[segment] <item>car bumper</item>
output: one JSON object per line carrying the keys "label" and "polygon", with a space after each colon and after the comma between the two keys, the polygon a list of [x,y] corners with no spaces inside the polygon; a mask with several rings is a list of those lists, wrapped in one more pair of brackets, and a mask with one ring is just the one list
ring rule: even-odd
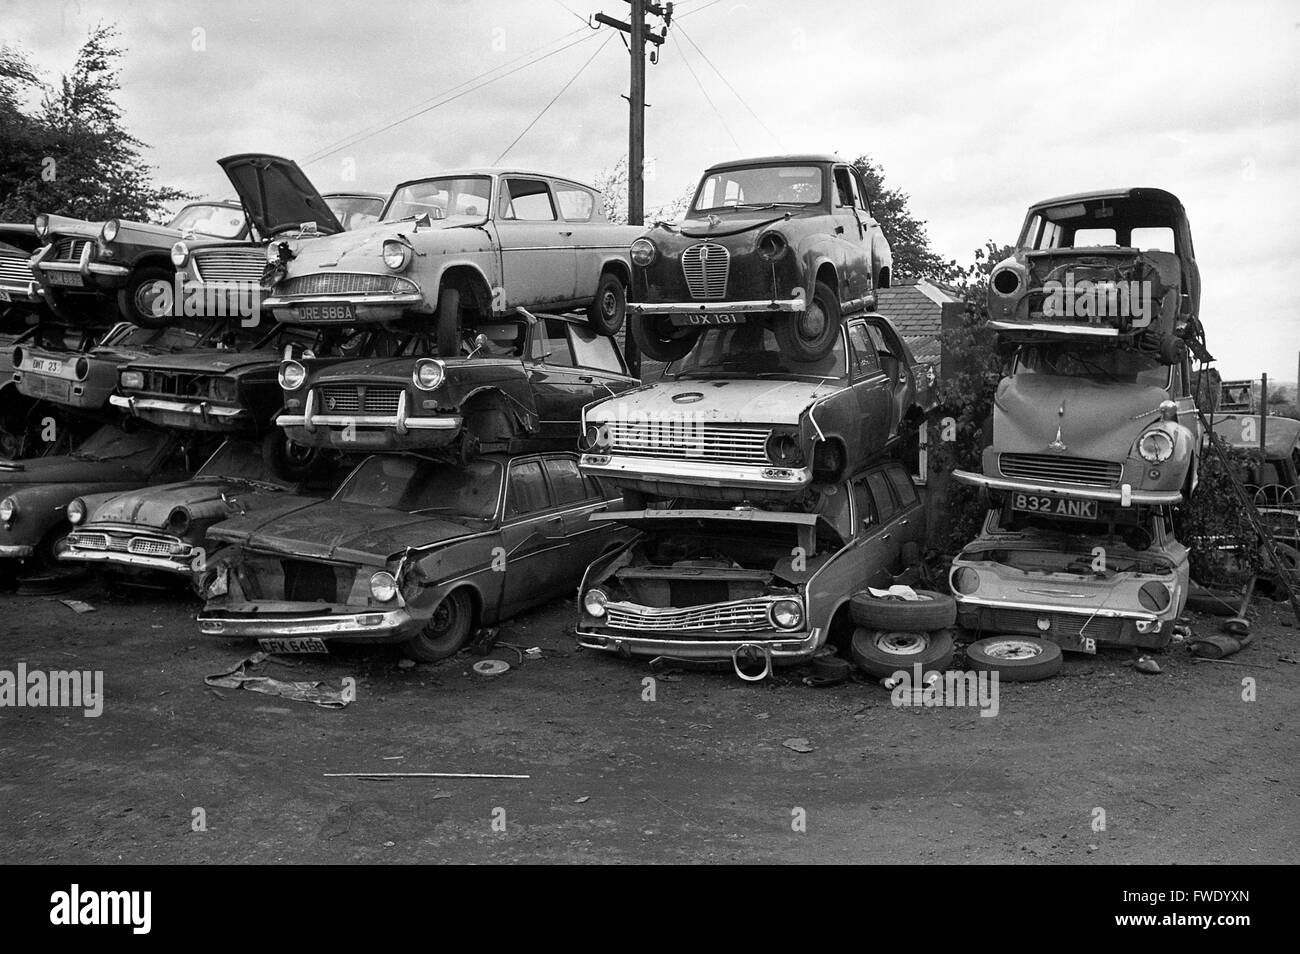
{"label": "car bumper", "polygon": [[1036,483],[1010,478],[992,477],[961,470],[953,470],[953,476],[962,482],[995,491],[1017,491],[1042,495],[1095,500],[1127,507],[1135,505],[1145,506],[1175,505],[1183,500],[1182,494],[1177,491],[1152,491],[1132,490],[1131,485],[1125,484],[1118,488],[1102,488],[1083,486],[1066,486]]}
{"label": "car bumper", "polygon": [[271,295],[261,302],[261,307],[272,311],[277,321],[288,323],[314,324],[348,324],[353,320],[347,316],[331,319],[305,317],[301,309],[337,306],[349,306],[357,321],[366,322],[395,320],[411,309],[431,311],[421,293],[412,292],[402,294],[353,296],[285,297]]}
{"label": "car bumper", "polygon": [[[414,432],[428,433],[432,439],[428,441],[413,439],[415,444],[430,443],[435,445],[446,444],[461,429],[462,419],[459,415],[413,416],[408,413],[408,404],[406,392],[401,393],[395,415],[355,414],[319,414],[316,409],[316,392],[309,391],[302,414],[281,414],[275,419],[278,426],[296,431],[290,438],[303,437],[302,443],[312,446],[363,446],[373,443],[385,443],[385,432],[390,432],[402,438]],[[334,433],[333,428],[346,429]]]}
{"label": "car bumper", "polygon": [[963,628],[974,631],[1002,634],[1026,635],[1050,639],[1068,650],[1087,651],[1082,644],[1085,638],[1093,640],[1095,645],[1161,648],[1169,644],[1172,637],[1172,621],[1178,611],[1179,599],[1173,599],[1166,610],[1158,613],[1136,608],[1072,608],[1056,603],[1041,603],[959,595],[957,599],[958,621]]}
{"label": "car bumper", "polygon": [[268,602],[241,604],[245,609],[221,607],[203,609],[196,620],[203,634],[232,638],[311,636],[325,641],[354,642],[393,642],[405,639],[418,624],[405,607],[383,610],[359,611],[351,607],[329,606],[318,610],[299,605]]}
{"label": "car bumper", "polygon": [[0,559],[25,559],[31,556],[35,547],[28,545],[0,545]]}
{"label": "car bumper", "polygon": [[581,468],[592,476],[609,478],[616,483],[638,483],[648,485],[656,482],[689,484],[710,487],[767,490],[800,490],[812,482],[811,468],[789,468],[766,465],[723,464],[649,458],[614,454],[608,455],[584,453],[580,459]]}
{"label": "car bumper", "polygon": [[[88,243],[79,262],[39,262],[33,267],[42,274],[44,284],[66,291],[94,291],[101,288],[116,289],[125,286],[132,270],[127,266],[91,261],[89,257],[90,246]],[[61,284],[47,278],[52,273],[79,274],[84,282],[82,286]]]}
{"label": "car bumper", "polygon": [[629,313],[637,315],[697,315],[722,313],[745,314],[784,313],[801,312],[807,310],[807,301],[803,298],[741,301],[677,302],[628,302],[627,309]]}
{"label": "car bumper", "polygon": [[0,302],[6,302],[20,304],[44,304],[44,298],[40,290],[39,283],[33,279],[32,281],[19,283],[12,282],[8,283],[0,282]]}
{"label": "car bumper", "polygon": [[118,395],[114,394],[108,399],[111,405],[125,410],[131,416],[165,426],[214,431],[233,431],[242,430],[252,422],[252,413],[246,409],[208,403]]}
{"label": "car bumper", "polygon": [[683,635],[638,633],[580,626],[575,630],[578,643],[587,648],[613,652],[625,656],[662,656],[706,660],[728,660],[746,648],[757,649],[775,662],[793,663],[809,658],[823,642],[823,631],[820,627],[804,632],[785,632],[773,630],[729,634],[723,633],[705,638],[691,638]]}

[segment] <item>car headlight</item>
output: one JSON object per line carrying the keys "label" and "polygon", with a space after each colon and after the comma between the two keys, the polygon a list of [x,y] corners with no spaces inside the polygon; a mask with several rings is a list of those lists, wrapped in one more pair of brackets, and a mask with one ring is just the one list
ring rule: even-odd
{"label": "car headlight", "polygon": [[87,509],[83,499],[76,498],[67,505],[66,514],[69,523],[76,525],[80,524],[86,519]]}
{"label": "car headlight", "polygon": [[189,258],[189,250],[187,244],[182,241],[178,241],[172,247],[170,255],[171,261],[175,268],[180,269],[184,267],[187,263]]}
{"label": "car headlight", "polygon": [[379,602],[388,602],[394,600],[397,594],[397,581],[391,573],[384,571],[380,571],[371,576],[369,585],[372,597]]}
{"label": "car headlight", "polygon": [[798,441],[794,435],[787,433],[774,433],[767,439],[766,452],[769,460],[778,464],[788,464],[799,460],[802,456]]}
{"label": "car headlight", "polygon": [[9,522],[14,520],[19,510],[17,501],[12,497],[7,497],[0,501],[0,521]]}
{"label": "car headlight", "polygon": [[396,240],[385,240],[382,246],[382,258],[386,267],[393,271],[402,271],[409,265],[411,258],[411,248],[404,243]]}
{"label": "car headlight", "polygon": [[88,375],[89,369],[89,363],[85,356],[77,359],[74,365],[74,374],[77,381],[84,381]]}
{"label": "car headlight", "polygon": [[600,589],[591,589],[584,594],[583,599],[583,608],[590,615],[596,617],[603,617],[606,612],[606,605],[608,602],[608,596]]}
{"label": "car headlight", "polygon": [[1157,428],[1146,431],[1140,436],[1138,443],[1138,449],[1141,456],[1149,462],[1158,463],[1166,461],[1172,456],[1174,448],[1174,439],[1166,430]]}
{"label": "car headlight", "polygon": [[781,233],[774,231],[769,231],[760,236],[756,244],[756,252],[760,259],[769,262],[775,261],[783,256],[788,248],[788,242]]}
{"label": "car headlight", "polygon": [[24,357],[24,349],[20,346],[18,346],[13,349],[11,358],[13,366],[17,368],[21,367]]}
{"label": "car headlight", "polygon": [[169,514],[167,520],[167,528],[173,533],[177,535],[182,535],[190,528],[191,518],[189,511],[183,507],[176,507]]}
{"label": "car headlight", "polygon": [[278,381],[282,389],[290,391],[300,388],[306,380],[306,368],[296,360],[286,360],[281,363],[278,373]]}
{"label": "car headlight", "polygon": [[799,601],[792,599],[782,599],[773,603],[770,609],[770,617],[773,624],[782,629],[793,629],[799,626],[803,620],[803,608]]}
{"label": "car headlight", "polygon": [[994,270],[990,278],[990,284],[996,293],[1002,296],[1010,296],[1016,294],[1020,289],[1022,282],[1020,274],[1016,269],[1009,267],[1001,267]]}
{"label": "car headlight", "polygon": [[114,218],[106,221],[102,227],[101,232],[101,238],[106,243],[113,242],[116,238],[119,232],[120,226],[119,220]]}
{"label": "car headlight", "polygon": [[424,358],[418,361],[412,375],[412,380],[416,387],[422,390],[432,390],[440,386],[445,377],[445,367],[442,362],[435,359]]}
{"label": "car headlight", "polygon": [[609,447],[609,435],[608,426],[604,424],[588,424],[584,430],[582,449],[598,452],[602,452]]}
{"label": "car headlight", "polygon": [[39,238],[43,240],[49,235],[49,217],[45,214],[41,214],[35,217],[34,228]]}
{"label": "car headlight", "polygon": [[647,238],[638,238],[631,244],[629,252],[633,263],[641,267],[646,267],[652,264],[658,256],[657,247]]}
{"label": "car headlight", "polygon": [[119,377],[119,384],[123,389],[132,390],[139,390],[144,388],[144,373],[139,371],[123,371]]}
{"label": "car headlight", "polygon": [[968,567],[960,567],[955,570],[952,577],[952,586],[955,591],[962,594],[970,594],[979,588],[980,579],[976,571]]}
{"label": "car headlight", "polygon": [[1165,586],[1155,582],[1147,582],[1140,587],[1138,595],[1139,601],[1143,607],[1151,611],[1160,612],[1167,608],[1170,602],[1170,592]]}
{"label": "car headlight", "polygon": [[229,592],[229,574],[228,567],[224,564],[218,567],[210,569],[205,573],[201,583],[201,590],[208,599],[225,595]]}

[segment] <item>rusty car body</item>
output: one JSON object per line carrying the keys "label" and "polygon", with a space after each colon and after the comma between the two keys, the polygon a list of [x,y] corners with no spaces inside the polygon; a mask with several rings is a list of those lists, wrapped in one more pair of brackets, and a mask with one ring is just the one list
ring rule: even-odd
{"label": "rusty car body", "polygon": [[835,343],[840,318],[875,309],[875,290],[890,285],[893,252],[872,210],[861,172],[836,156],[790,155],[724,162],[705,170],[685,219],[679,224],[658,223],[633,243],[632,330],[642,351],[655,360],[672,361],[687,354],[703,327],[769,319],[785,350],[802,361],[823,357]]}
{"label": "rusty car body", "polygon": [[[704,501],[674,501],[667,507],[596,514],[594,522],[619,522],[640,531],[634,539],[590,565],[580,587],[577,641],[581,646],[629,655],[731,660],[743,678],[763,678],[772,667],[805,660],[827,641],[833,626],[851,628],[847,607],[851,596],[866,586],[888,586],[903,563],[903,549],[924,539],[925,515],[912,479],[898,462],[886,462],[844,482],[814,485],[801,499],[783,505],[720,507]],[[763,661],[763,673],[752,676],[746,655]]]}
{"label": "rusty car body", "polygon": [[411,454],[377,454],[361,462],[328,501],[285,506],[227,520],[209,529],[209,537],[229,547],[213,557],[199,587],[207,602],[197,621],[203,633],[230,638],[257,638],[268,650],[324,652],[334,642],[402,643],[407,654],[422,662],[449,658],[466,645],[477,629],[572,591],[586,565],[625,536],[615,525],[589,523],[588,518],[609,504],[597,482],[582,477],[572,453],[517,456],[487,455],[461,466]]}

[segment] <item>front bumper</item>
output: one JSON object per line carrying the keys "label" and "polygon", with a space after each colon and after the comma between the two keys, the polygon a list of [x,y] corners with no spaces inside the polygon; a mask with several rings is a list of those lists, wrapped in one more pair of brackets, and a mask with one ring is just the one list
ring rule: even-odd
{"label": "front bumper", "polygon": [[739,652],[748,648],[755,649],[770,657],[774,663],[793,664],[809,658],[824,641],[822,628],[815,628],[806,632],[785,632],[770,630],[746,633],[723,634],[708,638],[688,638],[680,635],[631,633],[579,625],[575,632],[577,640],[582,647],[612,652],[625,656],[661,656],[705,660],[730,660]]}
{"label": "front bumper", "polygon": [[1134,491],[1128,483],[1118,488],[1101,488],[1085,486],[1068,486],[1035,483],[1011,478],[992,477],[961,470],[953,470],[953,476],[960,481],[994,491],[1017,491],[1042,495],[1095,500],[1127,507],[1135,505],[1148,506],[1175,505],[1182,501],[1182,494],[1178,491]]}
{"label": "front bumper", "polygon": [[[431,312],[422,294],[411,292],[401,294],[301,297],[270,296],[261,301],[262,309],[271,309],[277,321],[296,324],[349,324],[354,320],[364,322],[379,322],[399,319],[408,311],[413,309]],[[338,317],[309,317],[301,309],[327,309],[332,307],[338,310]]]}
{"label": "front bumper", "polygon": [[[287,436],[307,446],[333,446],[346,448],[390,443],[388,431],[400,438],[407,438],[413,431],[423,433],[424,437],[413,436],[403,444],[411,446],[440,446],[450,442],[461,429],[462,419],[459,415],[413,416],[409,414],[406,391],[401,393],[395,415],[355,414],[319,414],[316,410],[316,394],[314,390],[308,392],[303,414],[281,414],[276,419],[277,426],[294,431]],[[381,432],[367,434],[367,430]]]}
{"label": "front bumper", "polygon": [[663,459],[627,455],[583,453],[580,460],[581,468],[592,476],[607,478],[619,485],[654,492],[661,483],[676,483],[719,488],[798,491],[812,483],[812,469],[761,465],[709,463],[685,460]]}
{"label": "front bumper", "polygon": [[44,304],[45,300],[38,283],[35,279],[19,283],[13,282],[0,282],[0,303],[6,302],[18,304]]}
{"label": "front bumper", "polygon": [[1033,636],[1052,640],[1069,650],[1084,651],[1083,640],[1092,640],[1094,645],[1163,648],[1172,640],[1172,622],[1180,601],[1172,598],[1168,609],[1159,613],[1135,608],[1072,608],[1056,603],[1039,603],[957,595],[958,622],[963,628],[978,632]]}
{"label": "front bumper", "polygon": [[629,302],[626,307],[629,313],[637,315],[696,315],[726,313],[737,314],[790,313],[806,311],[807,307],[806,299],[801,297],[788,299],[732,301],[680,302]]}
{"label": "front bumper", "polygon": [[307,636],[319,638],[324,641],[381,643],[403,641],[419,624],[405,607],[386,610],[359,611],[351,607],[332,605],[262,602],[237,604],[216,608],[206,608],[196,618],[203,634],[232,638]]}
{"label": "front bumper", "polygon": [[[59,560],[111,564],[188,576],[193,575],[194,547],[184,542],[161,537],[152,529],[114,527],[101,529],[90,524],[82,529],[73,531],[66,539],[64,548],[59,555]],[[108,539],[126,537],[125,549],[109,549]],[[151,547],[155,549],[165,546],[176,551],[166,555],[138,551]],[[88,541],[99,537],[105,541],[103,546],[88,546]]]}
{"label": "front bumper", "polygon": [[162,426],[219,432],[232,432],[244,430],[254,423],[251,412],[247,409],[214,404],[204,401],[189,401],[154,398],[141,398],[131,395],[114,395],[109,398],[109,404],[124,410],[130,415]]}
{"label": "front bumper", "polygon": [[38,261],[33,267],[44,276],[50,273],[75,273],[82,277],[84,284],[80,286],[74,285],[56,284],[43,276],[43,283],[47,286],[70,292],[85,291],[93,292],[102,289],[118,289],[125,286],[131,273],[131,267],[90,260],[94,242],[89,241],[83,249],[78,262],[56,262]]}
{"label": "front bumper", "polygon": [[30,557],[34,551],[34,547],[29,545],[0,545],[0,559],[25,559]]}

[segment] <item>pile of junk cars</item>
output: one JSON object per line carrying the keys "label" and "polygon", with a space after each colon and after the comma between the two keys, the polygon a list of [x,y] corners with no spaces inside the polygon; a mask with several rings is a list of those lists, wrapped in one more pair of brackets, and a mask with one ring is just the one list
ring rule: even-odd
{"label": "pile of junk cars", "polygon": [[[859,171],[835,156],[797,155],[721,163],[705,171],[684,220],[647,229],[609,224],[596,190],[564,177],[510,169],[468,169],[402,182],[389,193],[320,195],[291,160],[246,153],[219,160],[238,198],[186,206],[168,226],[41,215],[33,226],[0,226],[1,361],[0,562],[27,579],[74,567],[131,579],[175,580],[200,594],[199,630],[278,652],[327,652],[333,643],[396,643],[418,662],[451,658],[499,621],[577,590],[575,633],[580,646],[624,655],[729,665],[747,681],[800,662],[831,682],[856,665],[875,677],[910,667],[947,668],[962,632],[983,638],[966,652],[971,667],[1038,675],[1057,647],[1091,652],[1107,644],[1163,646],[1186,595],[1187,553],[1170,533],[1169,510],[1191,492],[1200,438],[1188,389],[1187,327],[1195,326],[1199,282],[1178,200],[1151,188],[1074,196],[1033,205],[1015,255],[992,273],[989,308],[999,334],[1015,347],[981,474],[958,474],[988,491],[985,530],[954,562],[950,595],[917,588],[927,513],[908,463],[934,380],[876,303],[894,264]],[[1138,314],[1096,315],[1077,295],[1080,286],[1133,289]],[[643,382],[619,346],[625,324],[639,354],[663,366]],[[1147,251],[1146,234],[1168,232],[1169,252]]]}

